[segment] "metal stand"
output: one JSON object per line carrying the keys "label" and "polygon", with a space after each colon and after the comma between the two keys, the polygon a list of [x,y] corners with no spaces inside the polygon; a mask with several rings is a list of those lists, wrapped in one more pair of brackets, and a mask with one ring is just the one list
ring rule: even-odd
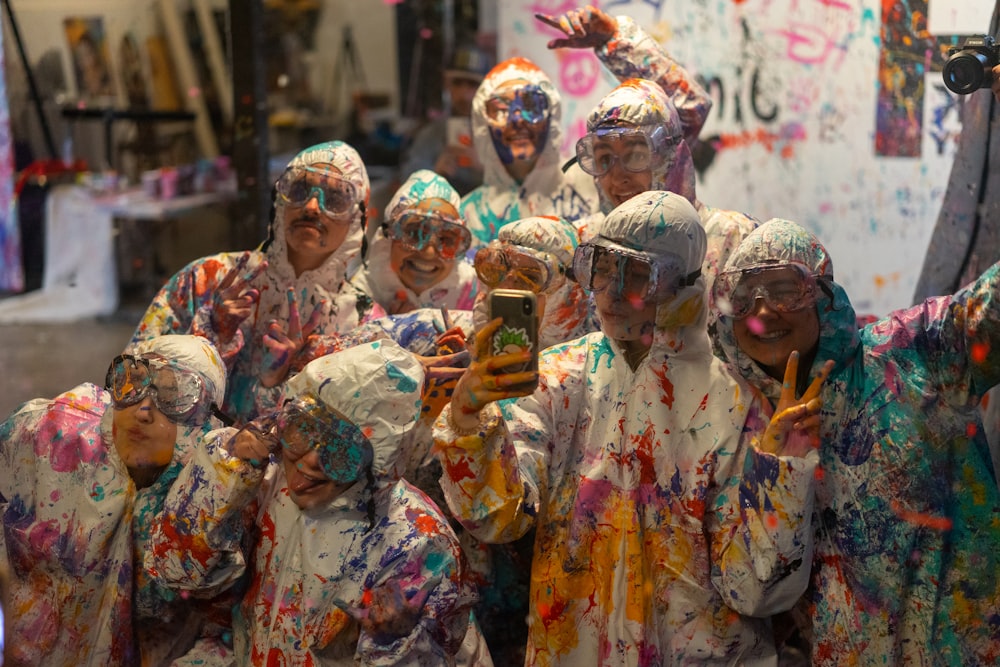
{"label": "metal stand", "polygon": [[25,51],[19,29],[9,0],[2,0],[10,22],[12,34],[14,38],[20,59],[24,68],[33,103],[39,120],[50,159],[58,159],[58,155],[54,140],[44,112],[41,98],[39,94],[32,70]]}

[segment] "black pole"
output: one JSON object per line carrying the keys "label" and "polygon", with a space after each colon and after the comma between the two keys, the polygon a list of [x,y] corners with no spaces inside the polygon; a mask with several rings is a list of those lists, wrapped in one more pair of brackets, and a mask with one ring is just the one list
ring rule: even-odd
{"label": "black pole", "polygon": [[266,72],[265,20],[263,0],[228,0],[232,50],[234,111],[232,160],[238,179],[238,197],[235,205],[233,233],[234,244],[240,248],[254,247],[266,239],[272,202],[269,163],[268,108]]}
{"label": "black pole", "polygon": [[15,40],[20,59],[23,64],[32,99],[37,113],[50,159],[56,159],[58,155],[48,122],[45,115],[40,95],[37,88],[31,67],[28,61],[15,17],[9,0],[3,0],[11,26],[11,31]]}

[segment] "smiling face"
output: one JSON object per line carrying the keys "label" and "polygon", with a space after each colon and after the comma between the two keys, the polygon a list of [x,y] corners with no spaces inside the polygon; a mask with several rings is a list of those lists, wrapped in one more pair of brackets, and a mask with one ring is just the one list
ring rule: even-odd
{"label": "smiling face", "polygon": [[113,408],[113,439],[115,448],[119,456],[126,466],[130,475],[138,488],[143,488],[152,484],[173,458],[174,449],[177,438],[178,426],[157,409],[151,396],[146,396],[139,403],[123,408]]}
{"label": "smiling face", "polygon": [[[318,194],[312,194],[302,205],[284,204],[285,238],[288,250],[288,260],[298,276],[304,271],[317,268],[342,245],[349,232],[356,213],[356,206],[348,213],[334,217],[327,214],[322,210]],[[329,185],[320,174],[309,172],[303,177],[314,180],[318,192],[319,188]],[[334,175],[341,176],[340,170],[328,164],[317,164],[310,167],[315,170],[324,170]]]}
{"label": "smiling face", "polygon": [[521,79],[512,79],[498,86],[493,96],[485,105],[492,139],[503,164],[512,177],[520,181],[532,170],[543,150],[549,127],[547,104],[528,81]]}
{"label": "smiling face", "polygon": [[630,171],[623,166],[637,161],[636,154],[644,154],[646,162],[650,161],[648,144],[643,136],[626,136],[620,139],[597,139],[594,144],[594,160],[599,165],[611,164],[610,169],[604,175],[596,177],[597,185],[615,207],[637,195],[652,189],[652,168],[647,168],[641,171]]}
{"label": "smiling face", "polygon": [[798,351],[805,361],[814,355],[819,339],[820,328],[818,314],[814,305],[791,312],[781,312],[772,307],[762,298],[757,298],[749,316],[733,321],[733,331],[739,348],[758,364],[771,377],[780,381],[784,378],[785,367],[791,351]]}
{"label": "smiling face", "polygon": [[[393,238],[390,253],[390,264],[392,269],[407,288],[419,295],[442,281],[453,271],[457,258],[448,259],[441,256],[435,239],[431,239],[422,250],[417,250]],[[457,209],[450,203],[442,199],[435,198],[420,201],[409,210],[427,213],[435,213],[453,219],[460,218]]]}

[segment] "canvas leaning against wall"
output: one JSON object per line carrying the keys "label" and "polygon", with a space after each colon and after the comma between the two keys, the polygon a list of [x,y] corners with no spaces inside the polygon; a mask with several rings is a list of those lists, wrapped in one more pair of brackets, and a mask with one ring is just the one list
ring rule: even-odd
{"label": "canvas leaning against wall", "polygon": [[108,54],[103,21],[102,17],[67,17],[63,22],[79,97],[85,101],[94,102],[113,98],[115,94],[114,79]]}
{"label": "canvas leaning against wall", "polygon": [[[715,103],[700,137],[698,198],[710,206],[744,211],[762,220],[777,216],[799,222],[821,237],[836,261],[836,273],[860,313],[883,315],[896,308],[909,306],[948,178],[960,131],[959,98],[944,87],[940,71],[948,45],[961,40],[945,19],[961,15],[964,26],[979,25],[978,33],[988,32],[993,0],[902,0],[884,4],[871,0],[734,0],[718,3],[618,0],[593,3],[612,15],[630,15],[707,87]],[[573,9],[581,3],[535,0],[499,2],[499,57],[525,56],[537,63],[552,79],[563,96],[564,153],[571,154],[575,140],[585,132],[585,116],[616,83],[590,50],[548,50],[545,43],[560,34],[532,17],[537,12],[551,15]],[[935,2],[948,5],[938,30],[926,22]]]}

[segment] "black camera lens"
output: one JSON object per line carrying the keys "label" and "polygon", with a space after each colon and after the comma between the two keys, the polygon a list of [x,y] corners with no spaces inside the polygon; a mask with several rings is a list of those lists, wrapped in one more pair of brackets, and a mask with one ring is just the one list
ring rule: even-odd
{"label": "black camera lens", "polygon": [[963,50],[950,57],[943,68],[943,77],[946,87],[954,93],[963,95],[971,93],[982,87],[989,87],[988,82],[985,86],[987,59],[984,54],[969,50]]}
{"label": "black camera lens", "polygon": [[522,302],[522,310],[525,315],[530,315],[533,313],[532,302],[530,299],[524,299]]}

